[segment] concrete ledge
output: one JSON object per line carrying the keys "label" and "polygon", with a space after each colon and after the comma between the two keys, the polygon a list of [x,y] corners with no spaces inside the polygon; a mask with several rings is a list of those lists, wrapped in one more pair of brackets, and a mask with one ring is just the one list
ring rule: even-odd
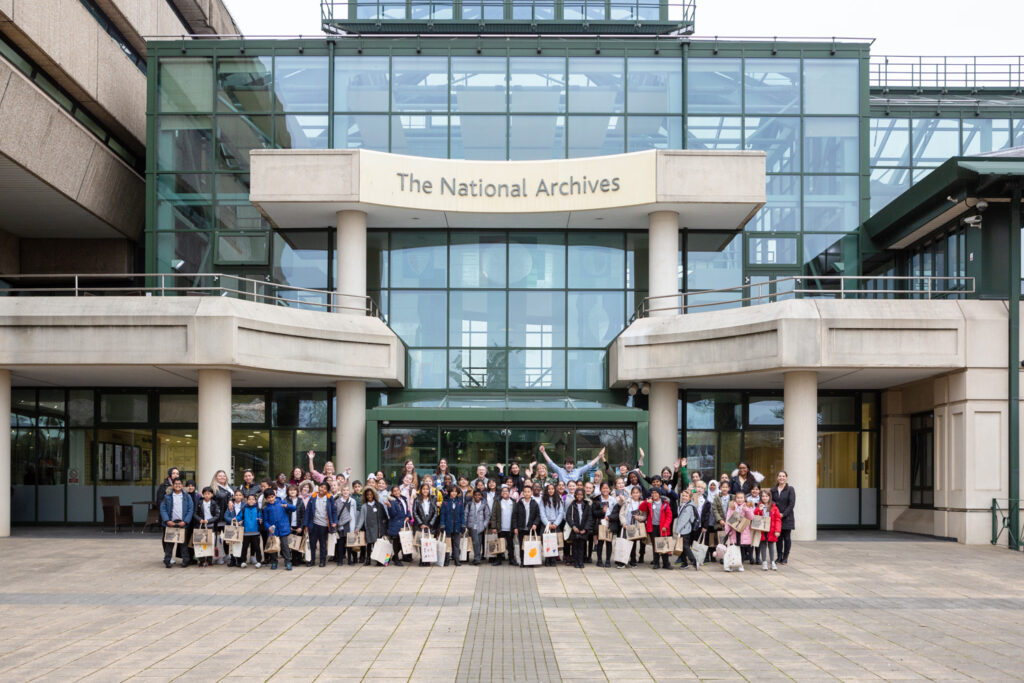
{"label": "concrete ledge", "polygon": [[226,298],[225,297],[105,297],[0,298],[0,367],[11,369],[40,366],[104,366],[113,370],[144,366],[193,369],[213,367],[224,369],[322,376],[327,383],[339,380],[362,380],[400,388],[405,378],[405,347],[395,334],[378,318],[299,310]]}

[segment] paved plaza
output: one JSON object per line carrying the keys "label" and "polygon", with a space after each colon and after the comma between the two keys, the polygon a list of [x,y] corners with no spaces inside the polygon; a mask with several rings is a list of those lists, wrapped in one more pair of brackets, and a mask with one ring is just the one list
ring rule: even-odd
{"label": "paved plaza", "polygon": [[896,534],[825,532],[820,542],[794,544],[790,565],[769,573],[750,567],[743,573],[723,573],[717,565],[698,572],[637,569],[472,567],[300,568],[293,570],[162,567],[158,535],[22,529],[0,543],[0,680],[296,680],[618,680],[744,679],[853,680],[865,679],[1002,680],[1021,678],[1020,643],[1024,642],[1024,555],[993,547],[972,547]]}

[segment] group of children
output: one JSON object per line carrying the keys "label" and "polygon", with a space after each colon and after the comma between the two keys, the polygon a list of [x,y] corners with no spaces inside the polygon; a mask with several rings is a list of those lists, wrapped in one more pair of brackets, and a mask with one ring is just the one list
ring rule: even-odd
{"label": "group of children", "polygon": [[[696,472],[688,476],[685,457],[651,477],[642,474],[643,450],[638,468],[608,468],[604,448],[594,460],[577,469],[571,459],[561,468],[539,447],[545,463],[534,462],[523,472],[516,463],[495,473],[480,465],[474,479],[452,473],[443,458],[435,474],[420,477],[411,461],[406,462],[398,481],[389,484],[381,471],[367,477],[366,484],[335,473],[330,461],[318,472],[310,452],[310,468],[256,483],[252,471],[244,471],[242,485],[232,488],[224,471],[218,471],[210,485],[197,492],[193,481],[183,483],[174,467],[158,493],[163,525],[185,529],[183,543],[164,542],[164,566],[172,567],[176,548],[181,550],[182,566],[221,564],[240,567],[267,563],[275,570],[282,559],[287,570],[304,561],[324,567],[328,562],[371,565],[371,551],[379,539],[387,539],[393,552],[386,562],[400,567],[414,556],[402,552],[414,537],[416,552],[423,537],[447,539],[448,549],[441,548],[438,563],[459,565],[464,555],[475,565],[485,561],[524,566],[523,542],[541,537],[558,539],[557,556],[551,547],[542,563],[550,566],[559,560],[581,568],[595,561],[598,567],[611,567],[614,541],[619,539],[615,565],[619,568],[641,564],[650,548],[653,569],[672,569],[671,556],[677,555],[676,566],[697,568],[721,555],[723,547],[738,545],[743,564],[724,568],[742,571],[744,562],[773,570],[788,561],[795,494],[781,471],[774,487],[761,489],[761,477],[742,462],[734,473],[705,484]],[[197,528],[213,529],[214,551],[192,562],[190,540]],[[236,538],[223,542],[228,526]],[[622,544],[630,540],[628,561]],[[693,551],[694,544],[705,556],[698,558]]]}

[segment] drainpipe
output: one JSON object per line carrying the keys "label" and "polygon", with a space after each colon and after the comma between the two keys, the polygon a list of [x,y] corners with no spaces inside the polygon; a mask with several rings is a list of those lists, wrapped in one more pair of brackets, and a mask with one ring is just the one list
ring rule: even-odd
{"label": "drainpipe", "polygon": [[1020,478],[1019,459],[1020,435],[1019,375],[1021,370],[1019,349],[1020,339],[1020,316],[1021,244],[1021,181],[1015,180],[1011,188],[1011,202],[1009,227],[1010,271],[1009,312],[1008,392],[1009,464],[1009,520],[1010,532],[1009,548],[1018,551],[1020,543],[1018,536],[1020,532],[1019,510],[1020,504]]}

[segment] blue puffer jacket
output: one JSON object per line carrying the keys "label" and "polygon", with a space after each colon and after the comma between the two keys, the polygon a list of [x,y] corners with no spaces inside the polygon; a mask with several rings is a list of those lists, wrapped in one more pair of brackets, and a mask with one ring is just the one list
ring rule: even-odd
{"label": "blue puffer jacket", "polygon": [[259,532],[262,521],[263,521],[260,509],[255,505],[246,505],[241,512],[241,516],[245,533]]}
{"label": "blue puffer jacket", "polygon": [[279,537],[289,536],[291,531],[290,522],[290,513],[296,510],[296,505],[277,501],[273,504],[265,504],[263,511],[263,519],[269,531],[270,527],[274,527],[273,534]]}
{"label": "blue puffer jacket", "polygon": [[454,499],[446,498],[441,506],[440,523],[440,528],[446,532],[448,536],[461,533],[464,529],[464,509],[462,497],[457,497]]}

